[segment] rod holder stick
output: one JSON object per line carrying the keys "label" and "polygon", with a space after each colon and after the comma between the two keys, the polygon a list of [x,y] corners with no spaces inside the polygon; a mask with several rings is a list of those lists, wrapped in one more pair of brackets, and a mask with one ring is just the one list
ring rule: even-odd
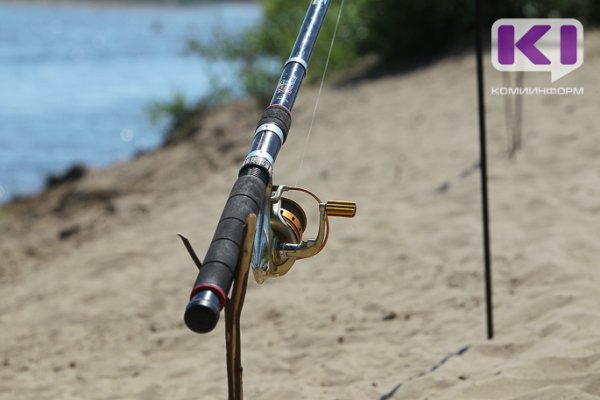
{"label": "rod holder stick", "polygon": [[249,272],[249,267],[252,250],[253,239],[255,234],[257,217],[256,214],[250,214],[247,219],[244,235],[243,247],[235,278],[231,296],[225,308],[226,324],[226,345],[229,400],[243,400],[243,368],[241,362],[241,336],[240,319],[246,292]]}

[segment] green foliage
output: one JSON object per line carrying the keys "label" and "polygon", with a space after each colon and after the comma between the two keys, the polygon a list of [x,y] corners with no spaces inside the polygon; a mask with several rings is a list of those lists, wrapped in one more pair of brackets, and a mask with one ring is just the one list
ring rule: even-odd
{"label": "green foliage", "polygon": [[[441,0],[378,0],[369,2],[362,13],[369,27],[369,35],[359,49],[364,52],[373,51],[380,55],[385,62],[395,62],[416,57],[429,57],[438,55],[451,46],[462,42],[471,44],[475,22],[474,0],[457,0],[453,1]],[[595,0],[506,0],[499,2],[483,2],[483,29],[489,29],[495,20],[501,18],[517,17],[540,18],[550,17],[559,18],[576,18],[586,25],[600,25],[600,8]]]}
{"label": "green foliage", "polygon": [[393,1],[389,0],[380,0],[371,4],[366,15],[370,26],[369,36],[362,47],[363,51],[375,51],[387,62],[438,54],[450,45],[468,33],[473,28],[473,0],[459,0],[453,1],[439,0],[420,1],[416,0]]}
{"label": "green foliage", "polygon": [[[278,0],[265,0],[264,5],[263,18],[261,22],[252,32],[254,45],[256,49],[266,55],[274,56],[283,62],[289,55],[304,17],[309,2],[304,1]],[[347,0],[345,6],[338,31],[335,45],[332,52],[329,66],[334,70],[348,65],[358,58],[358,46],[367,36],[367,26],[363,24],[360,14],[361,5],[366,0]],[[307,76],[309,80],[317,80],[324,68],[333,35],[341,1],[333,1],[322,28],[311,61],[311,73]]]}
{"label": "green foliage", "polygon": [[[240,61],[242,66],[241,77],[243,86],[247,95],[258,99],[262,102],[267,102],[271,97],[284,61],[288,58],[295,41],[309,2],[294,0],[264,0],[263,5],[263,14],[260,22],[241,36],[231,36],[221,31],[216,31],[210,43],[192,39],[188,44],[189,51],[214,60],[222,59]],[[329,64],[331,70],[338,70],[353,63],[359,57],[358,46],[367,36],[367,27],[362,21],[358,4],[366,0],[350,0],[346,2]],[[308,82],[314,82],[320,77],[325,65],[335,27],[335,23],[339,12],[340,2],[335,0],[330,8],[312,56],[310,70],[306,78]],[[277,68],[268,68],[276,63]]]}
{"label": "green foliage", "polygon": [[184,96],[179,92],[174,95],[172,99],[168,101],[153,100],[147,107],[146,111],[150,120],[153,124],[157,124],[165,117],[171,119],[170,123],[171,127],[178,127],[186,120],[191,111],[186,104]]}
{"label": "green foliage", "polygon": [[[474,0],[346,0],[329,67],[334,72],[352,66],[366,54],[376,54],[383,63],[394,64],[416,58],[439,56],[451,46],[472,43],[474,26]],[[228,36],[222,32],[216,32],[212,45],[195,41],[190,43],[190,50],[211,58],[237,60],[242,62],[242,82],[247,94],[266,101],[271,95],[280,69],[274,71],[266,66],[265,60],[276,60],[279,69],[289,55],[305,13],[309,1],[287,0],[263,0],[263,15],[259,23],[239,37]],[[484,26],[488,29],[496,19],[504,17],[569,17],[578,19],[587,26],[600,24],[600,8],[595,0],[505,0],[484,3]],[[311,60],[311,67],[306,79],[310,82],[319,78],[324,68],[341,0],[330,0],[332,3]]]}
{"label": "green foliage", "polygon": [[600,8],[597,0],[530,0],[526,1],[510,0],[510,4],[512,8],[511,12],[517,12],[516,16],[523,16],[529,18],[576,18],[585,26],[596,26],[600,24]]}

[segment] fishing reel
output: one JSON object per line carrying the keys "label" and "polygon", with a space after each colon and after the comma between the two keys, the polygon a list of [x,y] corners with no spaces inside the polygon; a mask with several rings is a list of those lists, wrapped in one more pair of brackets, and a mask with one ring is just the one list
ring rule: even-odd
{"label": "fishing reel", "polygon": [[[316,255],[325,247],[329,236],[329,217],[342,217],[351,218],[355,216],[357,206],[355,202],[338,200],[323,202],[314,194],[306,189],[298,187],[281,185],[268,187],[268,194],[259,212],[253,247],[253,251],[250,264],[257,283],[263,283],[267,278],[283,276],[289,271],[296,261]],[[301,206],[296,202],[283,196],[285,192],[293,191],[300,192],[310,195],[318,204],[319,213],[318,224],[318,232],[316,238],[303,241],[303,236],[307,226],[307,217]]]}

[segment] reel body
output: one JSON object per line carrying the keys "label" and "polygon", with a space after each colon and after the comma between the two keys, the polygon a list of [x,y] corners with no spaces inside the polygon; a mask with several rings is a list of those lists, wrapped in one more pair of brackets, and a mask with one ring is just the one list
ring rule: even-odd
{"label": "reel body", "polygon": [[[297,260],[314,256],[322,250],[327,242],[329,234],[329,216],[353,218],[356,212],[356,203],[349,201],[333,201],[323,202],[311,192],[303,188],[280,185],[267,188],[268,194],[259,212],[251,260],[251,266],[255,279],[259,284],[264,282],[267,278],[283,276],[288,272]],[[305,212],[299,204],[283,195],[286,191],[296,191],[305,193],[313,197],[317,201],[319,210],[318,231],[316,238],[308,240],[302,238],[307,226],[307,218]]]}

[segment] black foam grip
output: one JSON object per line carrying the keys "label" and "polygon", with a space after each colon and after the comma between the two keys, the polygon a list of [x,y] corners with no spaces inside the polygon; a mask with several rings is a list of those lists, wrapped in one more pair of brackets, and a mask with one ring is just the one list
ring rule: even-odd
{"label": "black foam grip", "polygon": [[[266,194],[266,186],[268,179],[261,175],[262,170],[249,169],[238,178],[232,189],[199,273],[194,285],[194,289],[205,287],[217,288],[217,292],[227,294],[233,282],[244,241],[244,228],[247,217],[253,213],[257,214]],[[204,312],[194,312],[191,301],[186,310],[186,322],[189,326],[193,325],[206,327],[202,331],[211,331],[218,319],[218,314],[210,316]],[[206,318],[210,317],[212,321],[194,321],[193,318]]]}
{"label": "black foam grip", "polygon": [[257,125],[257,128],[263,124],[272,123],[276,124],[284,133],[284,142],[286,138],[287,140],[287,135],[291,127],[292,120],[290,112],[286,108],[279,106],[274,106],[272,105],[265,109],[259,122]]}

